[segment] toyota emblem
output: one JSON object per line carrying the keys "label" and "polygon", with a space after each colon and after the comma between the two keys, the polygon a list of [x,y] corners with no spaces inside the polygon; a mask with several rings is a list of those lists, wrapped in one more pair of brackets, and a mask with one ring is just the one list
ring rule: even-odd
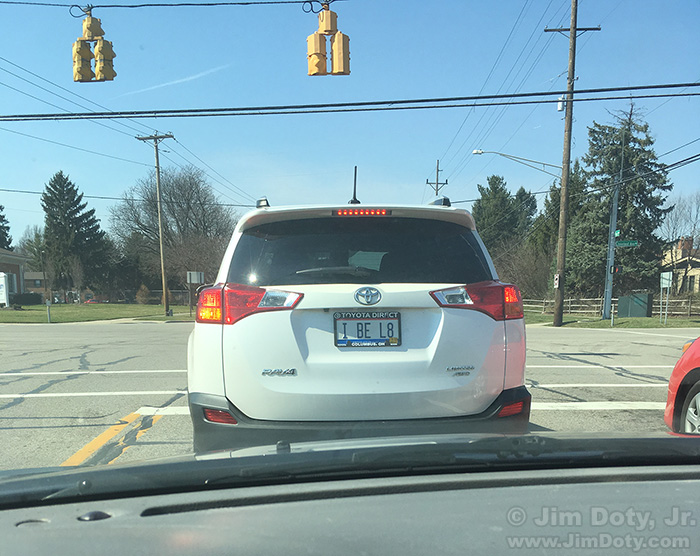
{"label": "toyota emblem", "polygon": [[364,287],[357,290],[354,295],[355,300],[359,303],[363,305],[373,305],[379,302],[381,298],[381,294],[376,288],[370,287]]}

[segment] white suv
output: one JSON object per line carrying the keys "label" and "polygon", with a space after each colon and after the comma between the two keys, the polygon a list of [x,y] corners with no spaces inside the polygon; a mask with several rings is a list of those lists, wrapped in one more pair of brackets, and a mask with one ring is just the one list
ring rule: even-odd
{"label": "white suv", "polygon": [[248,213],[238,222],[214,285],[199,292],[196,323],[188,343],[188,377],[189,405],[194,427],[194,448],[198,452],[318,439],[476,431],[525,432],[529,422],[530,396],[524,385],[525,333],[521,295],[516,286],[500,283],[469,212],[455,208],[444,206],[332,206],[261,208]]}

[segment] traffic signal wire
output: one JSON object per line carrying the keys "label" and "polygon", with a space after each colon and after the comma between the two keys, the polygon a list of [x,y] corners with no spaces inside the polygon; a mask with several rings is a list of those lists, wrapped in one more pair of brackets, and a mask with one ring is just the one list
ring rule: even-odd
{"label": "traffic signal wire", "polygon": [[[331,4],[338,1],[348,1],[346,0],[259,0],[257,1],[236,1],[205,2],[197,3],[191,2],[169,3],[148,3],[128,5],[129,4],[118,4],[90,5],[90,9],[104,9],[125,8],[129,9],[148,8],[198,7],[244,6],[284,5],[286,4],[295,5]],[[14,0],[0,0],[0,5],[14,5],[48,7],[75,8],[81,8],[74,4],[65,4],[42,2],[37,2]],[[82,14],[76,17],[83,17],[84,13]]]}

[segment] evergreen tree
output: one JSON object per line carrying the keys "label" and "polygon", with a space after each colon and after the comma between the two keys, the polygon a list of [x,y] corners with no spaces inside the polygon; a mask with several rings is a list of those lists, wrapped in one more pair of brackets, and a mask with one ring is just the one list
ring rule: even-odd
{"label": "evergreen tree", "polygon": [[537,212],[537,201],[534,195],[521,186],[516,193],[513,199],[512,205],[512,209],[515,213],[517,222],[515,232],[515,234],[520,238],[526,237],[533,224],[534,218]]}
{"label": "evergreen tree", "polygon": [[0,248],[8,250],[13,250],[13,247],[11,246],[12,238],[9,232],[9,223],[4,214],[4,206],[0,204]]}
{"label": "evergreen tree", "polygon": [[99,222],[94,215],[94,209],[86,210],[87,202],[82,202],[83,196],[78,189],[63,172],[59,171],[50,180],[40,200],[45,213],[45,237],[47,268],[47,273],[53,288],[66,288],[87,286],[101,274],[104,264],[104,232],[100,229]]}
{"label": "evergreen tree", "polygon": [[514,208],[514,200],[506,186],[505,178],[495,175],[487,176],[488,187],[477,185],[480,197],[472,206],[472,212],[479,234],[487,248],[492,255],[503,249],[516,234],[519,222],[519,214]]}
{"label": "evergreen tree", "polygon": [[614,187],[619,180],[620,188],[617,227],[621,232],[619,239],[638,240],[638,247],[616,248],[616,265],[623,265],[623,272],[615,277],[615,295],[622,295],[638,290],[653,288],[658,285],[658,266],[664,243],[656,233],[669,209],[664,208],[666,193],[672,189],[672,184],[668,181],[664,165],[658,162],[653,147],[654,141],[650,134],[648,124],[643,121],[632,105],[627,112],[617,114],[613,125],[594,124],[589,129],[589,149],[583,160],[587,167],[589,191],[579,217],[573,222],[567,252],[567,282],[582,294],[602,295],[607,267],[606,257],[609,227],[609,217]]}
{"label": "evergreen tree", "polygon": [[[560,206],[560,183],[553,183],[544,202],[544,207],[542,211],[535,219],[532,226],[532,231],[527,241],[542,252],[554,257],[556,253],[558,234]],[[569,194],[568,220],[570,229],[575,221],[585,201],[587,177],[577,158],[570,171],[568,188]]]}

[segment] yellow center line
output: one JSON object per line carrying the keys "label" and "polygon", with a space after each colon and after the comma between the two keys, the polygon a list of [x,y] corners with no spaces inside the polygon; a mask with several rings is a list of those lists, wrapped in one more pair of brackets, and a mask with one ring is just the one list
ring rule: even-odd
{"label": "yellow center line", "polygon": [[61,466],[72,466],[79,465],[87,459],[110,440],[141,415],[138,413],[131,413],[122,419],[117,423],[98,436],[62,463]]}
{"label": "yellow center line", "polygon": [[[162,415],[157,415],[152,418],[151,426],[145,429],[139,430],[136,435],[136,440],[138,440],[156,423],[164,416]],[[118,444],[118,446],[123,446],[122,450],[115,458],[106,463],[107,465],[111,465],[128,450],[131,445],[123,445],[123,438]]]}

